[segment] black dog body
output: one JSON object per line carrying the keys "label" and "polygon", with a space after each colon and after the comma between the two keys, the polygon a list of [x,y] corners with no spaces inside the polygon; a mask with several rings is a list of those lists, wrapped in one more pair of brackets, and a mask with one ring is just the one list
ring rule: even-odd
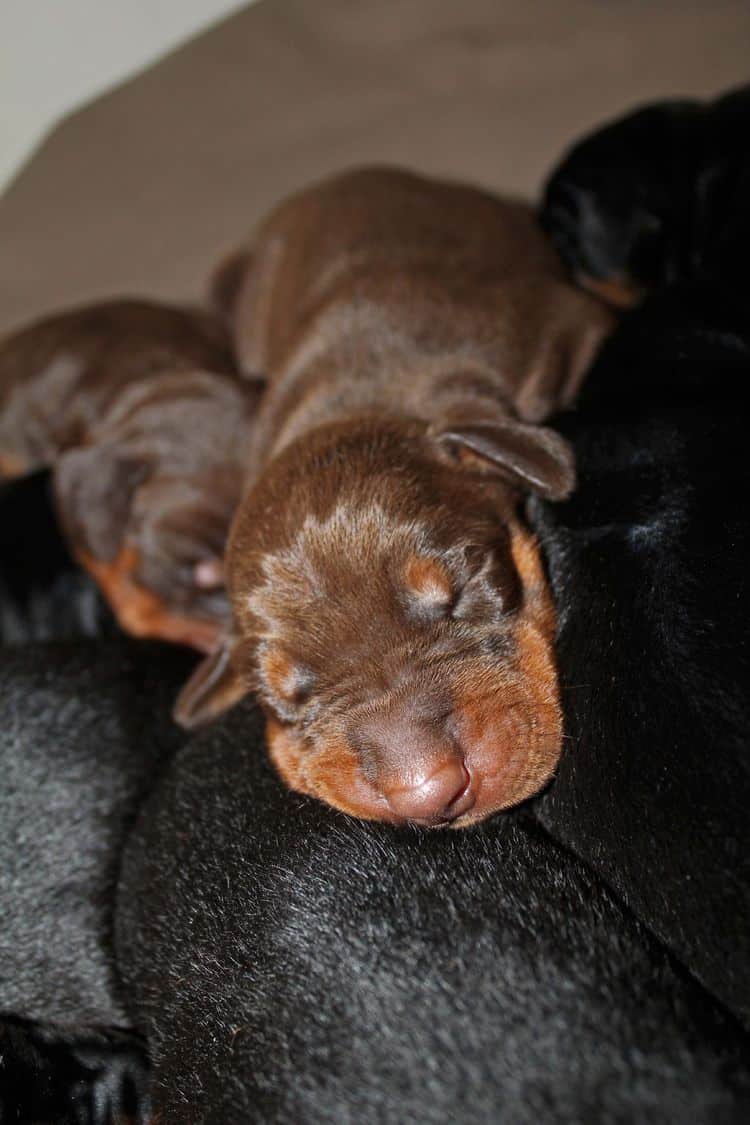
{"label": "black dog body", "polygon": [[[148,1119],[147,1063],[143,1043],[134,1035],[120,986],[112,944],[112,911],[122,846],[138,805],[181,736],[167,721],[169,695],[184,672],[184,661],[174,651],[128,642],[82,641],[21,646],[0,652],[0,696],[3,705],[0,756],[0,1122],[110,1125],[126,1114],[134,1123]],[[61,624],[54,611],[46,624],[51,628]]]}
{"label": "black dog body", "polygon": [[747,501],[750,488],[745,401],[750,380],[750,328],[744,299],[728,288],[701,284],[666,289],[629,316],[599,356],[577,411],[561,424],[576,446],[580,482],[576,496],[559,508],[537,505],[536,523],[545,543],[560,616],[558,646],[569,740],[554,784],[536,806],[539,819],[554,836],[586,860],[631,908],[729,1008],[750,1025],[750,831],[746,807],[750,783],[750,518]]}
{"label": "black dog body", "polygon": [[138,1027],[147,1035],[153,1052],[155,1112],[172,1125],[197,1121],[227,1125],[251,1122],[509,1122],[677,1122],[743,1121],[750,1109],[748,1040],[736,1023],[685,975],[585,869],[534,828],[504,818],[462,834],[402,830],[353,821],[283,789],[260,754],[261,721],[239,710],[181,752],[145,806],[128,847],[119,890],[118,956]]}

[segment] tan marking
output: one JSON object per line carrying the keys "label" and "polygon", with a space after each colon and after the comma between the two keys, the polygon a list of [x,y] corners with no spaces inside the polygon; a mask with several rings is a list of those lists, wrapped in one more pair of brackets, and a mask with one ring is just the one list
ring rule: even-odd
{"label": "tan marking", "polygon": [[580,274],[576,279],[582,287],[609,304],[619,309],[627,309],[638,303],[644,296],[643,290],[638,289],[628,278],[617,276],[606,278],[595,278]]}
{"label": "tan marking", "polygon": [[28,463],[17,455],[12,453],[6,453],[0,452],[0,478],[5,479],[12,479],[26,474],[29,470]]}
{"label": "tan marking", "polygon": [[[453,686],[456,720],[467,742],[475,747],[475,762],[484,781],[475,809],[454,823],[453,827],[462,827],[502,809],[506,809],[536,794],[551,779],[562,752],[563,720],[554,647],[556,618],[537,539],[519,524],[510,524],[512,557],[524,587],[524,605],[513,628],[515,659],[506,667],[493,668],[482,663],[463,671]],[[469,754],[466,764],[473,765]]]}
{"label": "tan marking", "polygon": [[124,631],[137,637],[158,639],[173,643],[187,645],[208,654],[216,647],[222,628],[215,623],[170,611],[157,595],[137,583],[133,576],[138,563],[138,553],[131,547],[126,547],[111,562],[103,562],[84,552],[78,550],[77,557],[81,564],[94,578]]}
{"label": "tan marking", "polygon": [[261,656],[260,663],[261,671],[272,691],[282,699],[292,702],[296,699],[298,688],[298,681],[297,668],[294,662],[281,648],[270,648]]}
{"label": "tan marking", "polygon": [[281,777],[291,789],[319,799],[342,812],[360,819],[394,820],[385,800],[362,776],[358,756],[343,737],[330,739],[323,751],[313,751],[296,733],[294,728],[285,726],[272,718],[267,719],[266,738],[270,758]]}
{"label": "tan marking", "polygon": [[403,573],[405,583],[416,596],[431,604],[440,605],[449,604],[455,595],[450,575],[440,562],[434,559],[416,555],[411,555],[407,560]]}
{"label": "tan marking", "polygon": [[552,641],[556,630],[556,613],[551,596],[538,541],[534,535],[516,521],[509,522],[511,557],[521,581],[524,593],[524,611],[546,638]]}

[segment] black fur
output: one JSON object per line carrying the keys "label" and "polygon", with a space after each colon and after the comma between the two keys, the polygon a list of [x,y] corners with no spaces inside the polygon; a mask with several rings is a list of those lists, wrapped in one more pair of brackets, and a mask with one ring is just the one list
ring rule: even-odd
{"label": "black fur", "polygon": [[574,275],[597,279],[616,278],[638,291],[677,281],[713,279],[747,289],[750,239],[750,87],[743,87],[709,104],[684,99],[650,104],[597,130],[573,146],[548,179],[540,217]]}
{"label": "black fur", "polygon": [[354,821],[282,789],[261,752],[259,720],[241,708],[182,752],[146,805],[127,849],[120,886],[117,927],[118,958],[139,1028],[148,1035],[154,1062],[154,1106],[169,1125],[268,1122],[402,1123],[524,1122],[744,1122],[750,1110],[748,1037],[668,957],[585,869],[535,830],[502,818],[473,831],[430,833]]}
{"label": "black fur", "polygon": [[61,536],[52,501],[49,473],[43,470],[27,477],[0,483],[0,645],[83,636],[115,635],[117,629],[114,620],[92,580],[75,565]]}
{"label": "black fur", "polygon": [[559,651],[569,738],[556,780],[536,808],[545,828],[589,863],[633,910],[729,1008],[750,1026],[750,647],[747,640],[750,617],[750,467],[745,400],[750,383],[750,325],[746,301],[731,290],[708,285],[675,287],[654,297],[627,318],[598,358],[576,413],[560,424],[576,446],[580,488],[565,505],[536,505],[537,527],[543,534],[560,615]]}
{"label": "black fur", "polygon": [[185,657],[171,650],[130,642],[85,642],[26,646],[0,652],[0,696],[3,711],[0,740],[0,1014],[0,1122],[109,1122],[117,1106],[131,1113],[133,1096],[144,1097],[145,1056],[142,1044],[126,1033],[131,1026],[117,975],[112,944],[112,910],[123,841],[141,799],[182,737],[167,718],[170,696],[185,673]]}
{"label": "black fur", "polygon": [[126,1121],[136,1125],[147,1123],[149,1114],[148,1071],[144,1047],[135,1036],[117,1032],[75,1027],[45,1027],[15,1019],[1,1019],[0,1024],[0,1122],[45,1125],[123,1125]]}

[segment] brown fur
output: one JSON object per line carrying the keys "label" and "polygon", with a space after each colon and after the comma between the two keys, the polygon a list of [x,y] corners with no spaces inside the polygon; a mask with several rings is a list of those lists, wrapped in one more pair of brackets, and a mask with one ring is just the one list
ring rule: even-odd
{"label": "brown fur", "polygon": [[220,625],[215,621],[202,621],[194,615],[190,616],[168,611],[162,600],[144,587],[136,578],[140,561],[133,547],[125,547],[112,561],[102,562],[83,552],[79,552],[78,561],[94,578],[111,607],[121,627],[131,635],[144,638],[157,637],[173,643],[187,645],[206,653],[211,652],[219,641]]}
{"label": "brown fur", "polygon": [[5,338],[0,344],[0,476],[19,475],[51,464],[61,524],[74,553],[95,577],[124,629],[132,633],[210,648],[229,614],[222,591],[202,584],[195,568],[223,552],[231,517],[238,503],[246,454],[246,439],[258,388],[236,377],[226,335],[218,321],[203,312],[123,299],[55,315]]}
{"label": "brown fur", "polygon": [[517,510],[527,492],[564,497],[574,483],[570,454],[562,440],[538,424],[551,410],[571,402],[596,346],[611,325],[610,316],[596,300],[572,289],[527,206],[459,185],[442,183],[385,168],[347,173],[314,186],[281,205],[261,226],[251,245],[231,258],[217,276],[213,297],[228,317],[241,370],[268,381],[255,430],[247,490],[235,517],[226,558],[226,576],[234,617],[233,632],[183,691],[176,713],[187,726],[203,720],[253,687],[267,709],[270,756],[289,785],[359,817],[464,825],[525,798],[547,781],[560,754],[561,724],[553,650],[554,618],[536,545],[523,529]]}

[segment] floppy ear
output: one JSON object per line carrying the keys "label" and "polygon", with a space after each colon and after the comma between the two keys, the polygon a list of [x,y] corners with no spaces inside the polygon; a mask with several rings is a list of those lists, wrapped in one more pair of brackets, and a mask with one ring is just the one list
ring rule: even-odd
{"label": "floppy ear", "polygon": [[231,253],[221,261],[214,271],[209,282],[209,300],[214,310],[226,321],[231,323],[238,294],[250,267],[252,258],[249,249],[242,248]]}
{"label": "floppy ear", "polygon": [[573,453],[569,444],[559,434],[545,427],[525,424],[510,418],[506,421],[474,420],[447,422],[437,429],[435,436],[441,446],[463,462],[472,462],[486,470],[493,471],[507,478],[518,488],[551,500],[564,500],[575,488],[575,470]]}
{"label": "floppy ear", "polygon": [[150,473],[150,467],[144,458],[127,454],[116,446],[104,444],[69,451],[62,456],[53,469],[54,490],[57,509],[65,532],[75,549],[104,561],[110,561],[116,556],[123,542],[130,518],[134,492]]}
{"label": "floppy ear", "polygon": [[185,729],[193,729],[211,721],[236,704],[249,693],[249,689],[236,664],[236,657],[239,641],[235,634],[230,632],[223,637],[214,651],[200,662],[179,693],[173,711],[174,720]]}

